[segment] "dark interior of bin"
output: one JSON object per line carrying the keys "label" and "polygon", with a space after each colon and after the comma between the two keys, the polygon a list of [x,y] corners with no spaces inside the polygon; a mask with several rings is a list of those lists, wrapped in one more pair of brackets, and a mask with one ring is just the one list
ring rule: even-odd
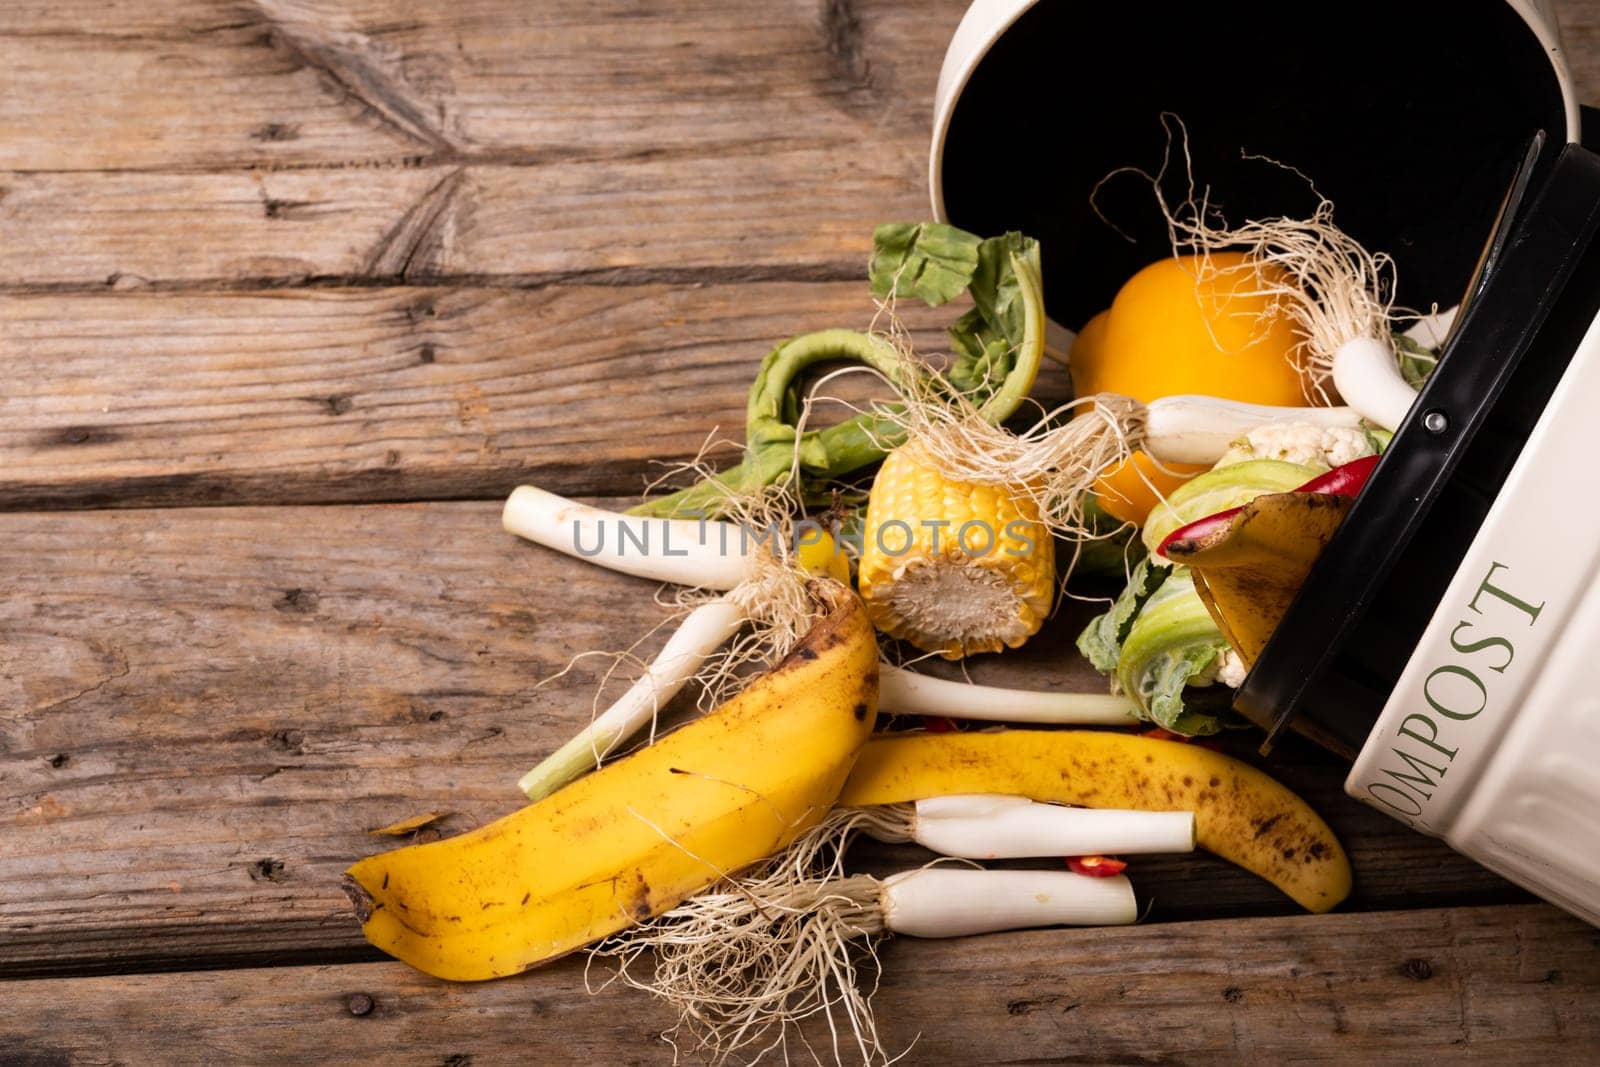
{"label": "dark interior of bin", "polygon": [[[1095,185],[1118,167],[1159,168],[1167,142],[1161,113],[1178,115],[1187,129],[1195,179],[1230,221],[1309,213],[1317,201],[1302,177],[1248,155],[1268,157],[1302,171],[1336,206],[1336,221],[1370,249],[1389,252],[1397,262],[1401,304],[1450,306],[1459,299],[1531,132],[1548,129],[1552,156],[1567,127],[1552,64],[1524,21],[1504,0],[1349,0],[1317,6],[1245,0],[1222,3],[1086,3],[1079,0],[1041,0],[1004,35],[974,73],[952,116],[943,157],[943,193],[949,221],[977,233],[1020,230],[1041,239],[1047,303],[1052,318],[1074,329],[1107,305],[1123,280],[1170,249],[1148,185],[1130,174],[1113,178],[1096,197],[1101,210],[1133,243],[1097,216],[1089,201]],[[1175,155],[1166,195],[1175,203],[1184,193],[1181,157]]]}

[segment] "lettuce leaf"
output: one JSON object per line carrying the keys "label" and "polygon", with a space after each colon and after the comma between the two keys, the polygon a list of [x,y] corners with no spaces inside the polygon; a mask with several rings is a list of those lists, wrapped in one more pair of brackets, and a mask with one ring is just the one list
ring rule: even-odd
{"label": "lettuce leaf", "polygon": [[1122,645],[1145,603],[1163,583],[1171,570],[1169,566],[1154,564],[1147,558],[1140,561],[1131,574],[1128,584],[1109,610],[1093,619],[1077,638],[1077,648],[1098,671],[1109,674],[1116,670],[1122,653]]}
{"label": "lettuce leaf", "polygon": [[1392,335],[1401,374],[1405,381],[1414,388],[1420,389],[1431,374],[1438,362],[1438,354],[1406,334],[1397,332]]}
{"label": "lettuce leaf", "polygon": [[869,276],[873,294],[878,297],[915,297],[934,307],[941,306],[967,290],[978,270],[980,238],[956,227],[937,223],[894,223],[877,226],[873,232],[874,252],[869,265]]}
{"label": "lettuce leaf", "polygon": [[[955,388],[979,404],[1012,373],[1025,340],[1028,300],[1042,301],[1038,288],[1038,242],[1014,232],[987,239],[943,223],[897,223],[878,226],[874,232],[874,253],[869,266],[872,293],[878,297],[913,297],[938,307],[967,292],[975,305],[948,330],[956,357],[944,374]],[[1030,266],[1029,277],[1019,277],[1018,261]]]}
{"label": "lettuce leaf", "polygon": [[1122,689],[1139,703],[1147,718],[1172,732],[1186,735],[1213,734],[1224,725],[1218,715],[1184,706],[1184,688],[1212,669],[1218,657],[1229,647],[1195,589],[1188,567],[1175,567],[1147,600],[1134,618],[1121,647],[1115,673]]}

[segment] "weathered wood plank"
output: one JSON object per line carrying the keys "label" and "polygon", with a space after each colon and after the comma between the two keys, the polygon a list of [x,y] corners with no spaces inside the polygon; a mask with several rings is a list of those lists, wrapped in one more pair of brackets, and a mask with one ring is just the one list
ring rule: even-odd
{"label": "weathered wood plank", "polygon": [[[604,148],[506,163],[418,157],[418,165],[352,169],[12,173],[0,181],[0,278],[34,294],[0,304],[0,358],[11,384],[0,407],[0,507],[379,500],[497,495],[521,476],[571,491],[633,493],[654,471],[648,460],[682,461],[714,427],[736,428],[747,374],[770,343],[806,328],[866,321],[858,278],[870,224],[888,216],[921,214],[921,138],[908,118],[861,123],[796,88],[735,92],[724,71],[716,89],[683,90],[706,106],[690,107],[642,74],[673,64],[630,36],[612,61],[635,73],[625,91],[644,94],[619,136],[678,138],[673,122],[751,122],[765,137],[744,147],[683,137],[684,148]],[[133,8],[119,32],[93,32],[90,5],[8,8],[9,47],[41,50],[14,64],[28,79],[65,62],[52,48],[167,49],[187,33],[205,39],[194,47],[270,51],[251,19],[221,20],[212,5],[189,4],[175,21]],[[833,14],[898,54],[913,54],[936,17],[912,17],[891,5]],[[437,14],[377,19],[390,58],[441,52],[426,43],[456,24]],[[618,437],[608,417],[610,394],[658,396],[659,438]],[[486,29],[492,4],[452,8],[494,71],[523,55]],[[624,6],[540,29],[550,39],[615,37],[635,8]],[[771,138],[773,99],[792,109],[822,108],[818,139]],[[646,20],[687,20],[662,41],[686,39],[715,17],[710,8],[665,6]],[[376,286],[403,279],[411,286],[280,298],[277,289],[311,280]],[[55,112],[29,112],[39,86],[1,102],[64,144]],[[165,131],[176,139],[209,130],[227,108],[190,108]],[[296,18],[326,18],[341,34],[377,16],[305,7]],[[1571,8],[1577,58],[1590,55],[1581,35],[1599,19],[1600,3]],[[416,286],[446,286],[435,301],[454,317],[410,322],[402,309],[435,302]],[[759,36],[715,33],[712,41],[763,56],[777,47]],[[168,287],[272,288],[234,301],[212,293],[167,293]],[[307,91],[398,132],[309,77]],[[894,79],[873,91],[925,98],[927,86]],[[813,16],[788,7],[770,32],[789,33]],[[473,92],[488,111],[491,84],[522,83],[504,69]],[[773,60],[775,85],[800,74]],[[664,126],[642,122],[662,107]],[[340,143],[326,130],[307,141]],[[261,86],[247,99],[276,100]]]}
{"label": "weathered wood plank", "polygon": [[1564,47],[1574,81],[1582,101],[1593,104],[1600,98],[1600,0],[1559,0],[1554,4],[1562,34]]}
{"label": "weathered wood plank", "polygon": [[[939,942],[895,941],[882,952],[884,979],[874,1004],[885,1048],[910,1051],[905,1063],[1332,1063],[1429,1061],[1519,1063],[1583,1062],[1600,1040],[1600,960],[1595,931],[1545,905],[1208,922],[1138,928],[1041,931]],[[639,992],[614,986],[593,996],[585,992],[582,960],[568,959],[533,974],[482,985],[445,985],[392,963],[13,982],[1,987],[8,1010],[0,1019],[0,1045],[15,1062],[45,1064],[104,1062],[362,1062],[381,1048],[387,1061],[418,1064],[527,1062],[668,1063],[673,1052],[656,1037],[673,1019],[664,1006]],[[813,1022],[804,1035],[830,1061],[828,1031]],[[841,1062],[858,1058],[847,1043]]]}
{"label": "weathered wood plank", "polygon": [[[190,965],[355,950],[363,944],[337,880],[353,859],[393,844],[364,832],[424,810],[454,810],[447,832],[475,826],[517,807],[514,778],[586,720],[603,663],[589,659],[559,681],[537,688],[580,651],[626,649],[665,618],[648,586],[518,542],[500,532],[495,503],[363,507],[163,509],[0,516],[0,572],[8,575],[0,630],[0,975],[68,973],[84,968]],[[1342,796],[1334,760],[1292,745],[1275,770],[1332,820],[1355,858],[1358,909],[1524,899],[1471,862]],[[1135,882],[1158,920],[1293,911],[1293,906],[1263,882],[1208,856],[1140,860]],[[1035,685],[1094,689],[1099,683],[1067,649],[1085,610],[1072,607],[1022,653],[977,663],[977,677]],[[863,858],[865,863],[920,863],[922,853],[905,851]]]}
{"label": "weathered wood plank", "polygon": [[516,279],[592,271],[853,269],[866,250],[871,226],[885,218],[926,214],[923,172],[937,60],[963,6],[788,2],[594,5],[508,9],[494,0],[436,4],[219,3],[191,1],[129,6],[109,30],[98,4],[18,4],[0,16],[0,67],[14,80],[1,102],[0,286],[283,285],[310,278],[458,279],[488,274]]}
{"label": "weathered wood plank", "polygon": [[709,282],[754,277],[855,277],[870,251],[871,228],[882,221],[927,216],[920,147],[867,142],[776,146],[753,151],[607,162],[555,162],[541,166],[466,165],[275,172],[0,175],[0,286],[16,291],[158,288],[273,288],[310,282],[534,285],[589,275],[635,282],[677,277]]}
{"label": "weathered wood plank", "polygon": [[887,132],[924,134],[937,60],[966,4],[953,0],[910,6],[875,0],[818,3],[814,0],[694,0],[666,3],[612,0],[576,5],[509,5],[500,0],[468,0],[443,6],[420,0],[147,0],[119,5],[113,18],[94,0],[17,0],[0,13],[0,65],[9,79],[0,104],[0,170],[209,169],[523,157],[535,162],[566,157],[683,152],[713,159],[733,148],[771,142],[838,144]]}
{"label": "weathered wood plank", "polygon": [[[746,395],[761,359],[774,344],[793,334],[834,326],[868,327],[875,313],[863,271],[853,282],[627,286],[571,285],[532,290],[344,289],[221,295],[38,295],[0,300],[0,370],[8,382],[0,407],[0,508],[502,496],[519,481],[534,481],[560,492],[636,494],[666,471],[658,462],[692,458],[711,434],[742,443]],[[930,354],[947,348],[941,328],[960,312],[906,309],[918,345]],[[860,402],[877,385],[864,374],[832,383],[823,391]],[[1064,375],[1055,370],[1041,378],[1040,396],[1065,396]],[[846,414],[840,405],[818,404],[819,421]]]}

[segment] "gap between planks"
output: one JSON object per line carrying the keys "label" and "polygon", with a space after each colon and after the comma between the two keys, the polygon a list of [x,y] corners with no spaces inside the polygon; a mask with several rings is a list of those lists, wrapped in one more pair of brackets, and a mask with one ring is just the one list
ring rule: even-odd
{"label": "gap between planks", "polygon": [[[0,366],[13,366],[0,433],[0,510],[500,498],[525,481],[571,495],[633,495],[714,440],[742,442],[747,393],[762,356],[783,338],[818,328],[870,325],[876,312],[863,278],[851,281],[769,282],[703,287],[690,284],[566,285],[534,290],[383,288],[219,294],[38,295],[0,300]],[[903,317],[920,352],[947,348],[941,329],[958,311],[906,308]],[[837,379],[825,392],[857,405],[883,393],[870,375]],[[1040,376],[1040,396],[1064,395],[1064,375],[1054,370]],[[821,404],[813,422],[845,416],[841,404]],[[715,461],[730,462],[737,448],[724,448]]]}
{"label": "gap between planks", "polygon": [[861,262],[791,264],[709,265],[638,267],[621,266],[520,273],[411,273],[404,271],[374,274],[276,275],[145,279],[116,272],[103,281],[0,282],[0,296],[66,295],[173,294],[222,295],[285,291],[408,288],[424,290],[480,289],[485,290],[538,291],[560,286],[593,286],[623,288],[662,285],[697,287],[782,283],[801,284],[843,282],[864,283],[865,271]]}
{"label": "gap between planks", "polygon": [[[910,1063],[1021,1062],[1348,1063],[1373,1059],[1480,1058],[1497,1062],[1567,1062],[1600,1040],[1600,1016],[1591,1010],[1600,982],[1596,931],[1546,905],[1191,923],[1179,926],[1034,931],[933,942],[897,939],[882,949],[883,979],[874,1001],[881,1034],[891,1052],[911,1048]],[[581,955],[515,977],[471,986],[443,983],[391,962],[0,983],[8,1010],[0,1021],[0,1046],[31,1063],[69,1063],[87,1059],[180,1064],[263,1058],[301,1063],[366,1061],[374,1048],[402,1048],[420,1063],[527,1062],[555,1048],[567,1062],[671,1062],[672,1050],[656,1040],[673,1018],[662,1002],[616,984],[589,995]],[[813,1048],[830,1048],[827,1029],[814,1020],[803,1031]],[[103,1027],[106,1004],[116,1005],[118,1026]]]}

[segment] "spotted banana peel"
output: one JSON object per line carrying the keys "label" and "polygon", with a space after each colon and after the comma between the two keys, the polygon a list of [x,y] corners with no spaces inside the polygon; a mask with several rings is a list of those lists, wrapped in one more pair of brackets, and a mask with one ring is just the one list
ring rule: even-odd
{"label": "spotted banana peel", "polygon": [[1189,566],[1197,593],[1228,642],[1242,657],[1247,667],[1254,665],[1352,503],[1350,496],[1301,491],[1258,496],[1220,523],[1206,526],[1199,536],[1169,540],[1162,552],[1175,562]]}
{"label": "spotted banana peel", "polygon": [[844,806],[876,806],[950,795],[988,793],[1027,797],[1035,801],[1138,810],[1195,812],[1198,845],[1266,879],[1310,912],[1325,912],[1346,899],[1352,887],[1351,865],[1334,832],[1303,799],[1259,769],[1198,745],[1115,732],[1021,729],[979,732],[889,734],[872,740],[861,754],[838,800]]}
{"label": "spotted banana peel", "polygon": [[819,821],[834,803],[875,721],[878,695],[878,653],[873,631],[858,597],[834,580],[817,580],[811,588],[827,610],[791,654],[711,714],[497,822],[460,836],[374,855],[349,868],[347,886],[370,943],[430,975],[455,980],[481,980],[516,974],[667,910],[709,885],[779,850]]}

